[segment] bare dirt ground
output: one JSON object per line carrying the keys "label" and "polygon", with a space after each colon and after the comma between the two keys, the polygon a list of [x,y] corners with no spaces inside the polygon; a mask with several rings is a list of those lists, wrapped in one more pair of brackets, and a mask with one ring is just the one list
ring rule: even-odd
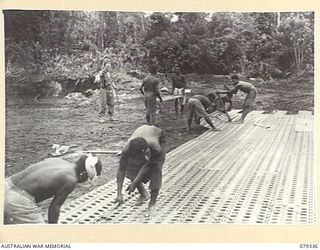
{"label": "bare dirt ground", "polygon": [[[37,102],[31,102],[19,101],[8,97],[6,101],[5,158],[5,176],[9,176],[21,170],[30,165],[50,156],[52,144],[69,145],[77,145],[68,152],[73,153],[83,150],[121,150],[126,141],[134,130],[145,122],[144,106],[140,98],[132,98],[122,97],[115,109],[117,121],[109,121],[107,118],[104,124],[97,116],[97,106],[95,102],[81,106],[68,103],[64,98],[51,98],[41,99]],[[286,110],[293,114],[301,110],[307,110],[314,111],[314,93],[313,78],[296,81],[286,81],[255,84],[258,90],[257,109],[269,112],[273,110]],[[167,139],[167,148],[168,152],[206,131],[205,127],[195,127],[189,132],[185,131],[186,116],[182,119],[176,119],[174,111],[173,99],[162,103],[162,113],[157,116],[157,125],[165,131]],[[100,154],[99,156],[104,166],[102,174],[96,185],[80,184],[69,197],[69,201],[115,178],[119,157],[114,154]],[[240,108],[245,96],[239,93],[234,99],[234,108]],[[206,85],[193,89],[193,93],[201,92],[205,89],[212,88],[212,86]],[[77,158],[74,154],[68,154],[61,157],[73,161]]]}

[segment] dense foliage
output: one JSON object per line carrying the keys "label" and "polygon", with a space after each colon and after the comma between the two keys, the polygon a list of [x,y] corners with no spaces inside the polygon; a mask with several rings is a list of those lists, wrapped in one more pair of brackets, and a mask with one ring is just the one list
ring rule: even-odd
{"label": "dense foliage", "polygon": [[32,72],[33,77],[65,77],[71,79],[76,79],[92,75],[102,67],[106,60],[111,60],[115,69],[124,65],[128,68],[145,70],[150,63],[157,63],[161,72],[171,72],[175,65],[180,65],[184,73],[195,73],[228,74],[237,72],[249,77],[276,78],[284,77],[292,73],[299,73],[313,70],[314,61],[314,12],[281,13],[277,12],[267,13],[236,13],[230,12],[198,13],[188,12],[166,13],[155,12],[151,14],[139,12],[121,12],[55,11],[5,10],[4,14],[5,20],[5,43],[6,75],[21,75]]}

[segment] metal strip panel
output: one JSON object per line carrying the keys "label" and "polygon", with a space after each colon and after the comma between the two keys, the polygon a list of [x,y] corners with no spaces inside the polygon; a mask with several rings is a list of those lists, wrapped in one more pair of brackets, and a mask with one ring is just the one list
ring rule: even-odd
{"label": "metal strip panel", "polygon": [[[147,210],[147,202],[140,207],[133,205],[137,192],[126,199],[126,203],[115,210],[107,218],[103,218],[112,207],[116,192],[116,184],[114,180],[64,206],[60,221],[62,223],[212,223],[261,224],[308,224],[316,222],[314,158],[313,117],[309,112],[301,112],[297,115],[286,115],[286,111],[278,111],[271,114],[264,114],[259,111],[254,111],[248,115],[244,124],[229,123],[225,114],[217,113],[211,114],[211,119],[215,119],[215,124],[223,130],[218,132],[209,131],[168,153],[163,173],[163,185],[158,198],[157,206],[158,212],[152,219],[144,217]],[[313,128],[306,134],[306,125],[301,132],[301,124],[299,119],[308,120],[308,129]],[[229,116],[236,117],[240,115],[234,110]],[[126,181],[125,186],[130,183]]]}

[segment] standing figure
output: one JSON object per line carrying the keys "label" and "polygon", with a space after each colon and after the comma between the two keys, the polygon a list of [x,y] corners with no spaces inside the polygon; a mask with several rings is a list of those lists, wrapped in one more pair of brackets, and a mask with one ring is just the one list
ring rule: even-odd
{"label": "standing figure", "polygon": [[[163,131],[158,127],[151,125],[142,125],[141,127],[137,128],[129,139],[122,152],[117,173],[117,193],[116,202],[123,203],[123,199],[122,190],[124,178],[126,177],[132,181],[126,190],[130,193],[134,191],[136,187],[140,195],[136,203],[137,205],[141,205],[145,201],[150,200],[148,207],[148,216],[153,216],[157,199],[162,182],[162,167],[165,161],[165,137]],[[150,182],[149,187],[151,195],[145,190],[144,183]]]}
{"label": "standing figure", "polygon": [[257,90],[254,85],[248,82],[240,81],[238,75],[234,75],[231,77],[231,81],[233,82],[234,87],[231,91],[230,89],[230,94],[235,94],[240,90],[246,93],[247,93],[246,99],[245,99],[242,112],[242,115],[238,122],[239,123],[243,123],[245,118],[249,112],[250,112],[254,109],[256,96],[257,94]]}
{"label": "standing figure", "polygon": [[107,64],[106,66],[107,67],[102,70],[96,75],[94,83],[98,83],[100,88],[99,99],[99,107],[98,116],[102,118],[105,114],[106,110],[107,105],[109,118],[112,122],[114,113],[115,97],[115,92],[117,88],[116,84],[114,82],[111,77],[110,72],[111,64]]}
{"label": "standing figure", "polygon": [[60,215],[60,209],[70,193],[72,192],[78,183],[82,183],[86,181],[94,181],[100,174],[102,169],[102,165],[99,159],[91,155],[82,155],[75,164],[69,162],[58,158],[49,158],[42,161],[31,165],[25,169],[5,179],[4,208],[4,224],[44,224],[45,220],[41,212],[42,210],[38,203],[48,199],[53,198],[48,209],[48,223],[57,223]]}
{"label": "standing figure", "polygon": [[175,111],[176,117],[178,117],[178,113],[179,107],[178,107],[180,104],[181,119],[183,116],[184,110],[184,106],[186,102],[186,92],[185,94],[186,85],[185,78],[181,73],[180,67],[176,67],[175,70],[176,75],[172,78],[172,92],[175,97],[174,102]]}
{"label": "standing figure", "polygon": [[144,97],[144,101],[146,109],[146,119],[149,125],[150,124],[155,124],[157,109],[157,104],[156,100],[157,96],[160,100],[162,103],[162,99],[160,95],[159,88],[159,80],[156,76],[157,72],[157,67],[154,65],[152,65],[149,70],[151,74],[149,76],[145,77],[140,87],[140,91]]}

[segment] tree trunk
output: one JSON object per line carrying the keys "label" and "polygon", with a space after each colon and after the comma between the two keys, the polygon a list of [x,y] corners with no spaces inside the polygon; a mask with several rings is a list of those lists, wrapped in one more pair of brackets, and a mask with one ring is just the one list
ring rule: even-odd
{"label": "tree trunk", "polygon": [[141,17],[141,24],[142,32],[142,36],[146,35],[145,34],[145,28],[144,17],[141,13],[140,19]]}
{"label": "tree trunk", "polygon": [[277,28],[281,27],[280,26],[281,18],[281,12],[277,12]]}
{"label": "tree trunk", "polygon": [[96,38],[97,40],[97,44],[98,48],[103,49],[104,47],[104,21],[103,14],[104,13],[100,12],[98,14],[98,19],[99,25],[98,23],[99,27],[97,30],[97,34]]}
{"label": "tree trunk", "polygon": [[293,44],[294,56],[295,64],[298,71],[298,54],[296,44],[296,40],[294,38]]}

